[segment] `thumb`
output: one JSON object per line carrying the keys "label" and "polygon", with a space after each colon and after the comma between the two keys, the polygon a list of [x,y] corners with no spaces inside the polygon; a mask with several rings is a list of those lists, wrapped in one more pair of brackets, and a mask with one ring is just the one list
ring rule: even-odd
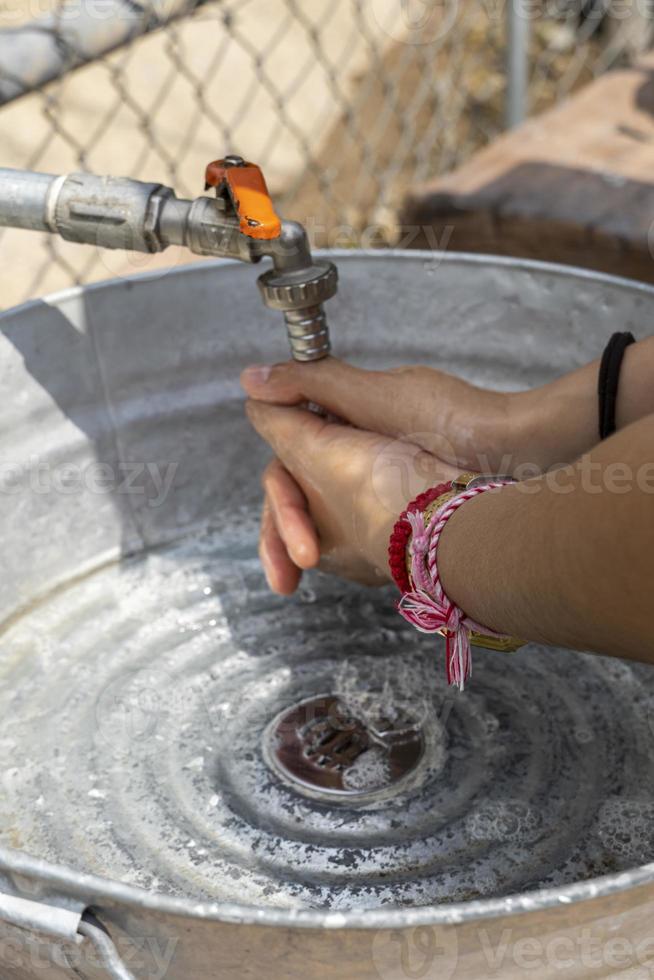
{"label": "thumb", "polygon": [[317,403],[328,412],[358,428],[398,438],[408,437],[423,448],[438,454],[444,459],[451,455],[445,443],[442,426],[445,417],[451,413],[455,390],[466,383],[436,370],[418,367],[381,371],[363,370],[331,357],[315,362],[302,363],[291,361],[270,366],[253,366],[244,370],[241,376],[241,384],[251,399],[281,405],[296,405],[307,402]]}
{"label": "thumb", "polygon": [[[407,376],[422,372],[420,368],[395,371],[367,371],[331,357],[300,364],[294,361],[271,365],[255,365],[245,369],[241,375],[241,383],[250,398],[279,405],[296,405],[302,402],[314,402],[360,429],[365,429],[390,435],[403,435],[415,431],[416,398],[407,396],[413,381]],[[438,372],[429,372],[438,378]]]}
{"label": "thumb", "polygon": [[320,438],[332,424],[316,414],[298,407],[272,405],[249,399],[246,403],[246,413],[250,422],[258,433],[271,447],[278,458],[290,472],[296,474],[304,469],[303,465],[319,454],[324,443]]}

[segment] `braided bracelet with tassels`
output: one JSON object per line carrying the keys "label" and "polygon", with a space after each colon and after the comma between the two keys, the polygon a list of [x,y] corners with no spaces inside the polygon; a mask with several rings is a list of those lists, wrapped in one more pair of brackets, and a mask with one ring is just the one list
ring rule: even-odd
{"label": "braided bracelet with tassels", "polygon": [[446,667],[448,683],[455,684],[462,690],[472,671],[470,642],[498,650],[513,651],[523,644],[520,640],[496,632],[474,621],[448,599],[441,584],[437,564],[437,552],[441,534],[448,520],[463,503],[487,490],[497,489],[515,481],[508,478],[487,479],[483,482],[476,482],[480,478],[465,474],[451,483],[441,484],[422,494],[409,504],[396,523],[389,544],[389,564],[394,581],[403,594],[398,604],[399,613],[421,632],[442,634],[446,641]]}

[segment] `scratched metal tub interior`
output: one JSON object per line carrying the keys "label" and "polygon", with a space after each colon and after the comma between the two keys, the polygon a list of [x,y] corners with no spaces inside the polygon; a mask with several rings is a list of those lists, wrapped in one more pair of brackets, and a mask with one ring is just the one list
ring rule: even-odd
{"label": "scratched metal tub interior", "polygon": [[[172,895],[269,907],[350,909],[447,903],[575,882],[654,860],[654,670],[622,661],[530,646],[513,655],[476,651],[472,683],[463,695],[446,689],[439,643],[410,630],[394,612],[392,591],[369,591],[315,573],[291,600],[270,595],[256,557],[259,474],[268,454],[245,423],[237,376],[243,365],[285,357],[283,329],[261,306],[248,268],[208,262],[155,279],[122,281],[26,307],[0,317],[0,370],[6,395],[0,420],[3,472],[0,668],[0,844],[58,864]],[[652,295],[586,276],[498,261],[352,254],[337,256],[343,286],[330,311],[335,351],[367,366],[428,362],[502,388],[534,384],[593,358],[616,322],[635,330],[654,319]]]}

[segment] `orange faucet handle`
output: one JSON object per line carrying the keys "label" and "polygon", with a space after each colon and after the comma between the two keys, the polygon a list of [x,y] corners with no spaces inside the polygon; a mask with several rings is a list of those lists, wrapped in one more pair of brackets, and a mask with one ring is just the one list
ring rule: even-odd
{"label": "orange faucet handle", "polygon": [[281,220],[274,209],[262,171],[257,165],[246,161],[234,155],[208,163],[205,175],[205,190],[215,186],[217,195],[226,194],[230,201],[239,219],[240,231],[251,238],[268,240],[279,237],[281,230]]}

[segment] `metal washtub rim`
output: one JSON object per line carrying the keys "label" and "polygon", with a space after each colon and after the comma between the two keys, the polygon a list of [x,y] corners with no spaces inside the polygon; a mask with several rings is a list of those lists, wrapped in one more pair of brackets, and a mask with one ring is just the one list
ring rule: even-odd
{"label": "metal washtub rim", "polygon": [[[492,254],[418,249],[367,249],[315,249],[313,254],[334,260],[355,258],[374,259],[381,257],[391,257],[401,261],[421,260],[426,263],[451,265],[491,266],[528,272],[548,273],[553,276],[568,277],[622,288],[654,298],[654,286],[638,280],[566,264]],[[5,317],[44,305],[55,305],[63,300],[68,300],[118,284],[133,285],[188,273],[231,266],[242,270],[246,268],[241,262],[228,258],[216,258],[191,262],[155,272],[144,272],[104,279],[85,285],[77,285],[53,292],[39,298],[25,301],[0,312],[0,324]]]}
{"label": "metal washtub rim", "polygon": [[0,848],[0,886],[3,873],[11,877],[37,879],[42,887],[42,898],[50,895],[76,897],[89,907],[102,908],[105,913],[113,906],[125,906],[188,918],[244,925],[330,929],[393,929],[432,925],[446,926],[530,913],[592,900],[654,884],[654,862],[627,872],[603,876],[559,888],[554,887],[511,895],[496,899],[484,899],[438,906],[361,910],[346,912],[300,909],[260,909],[235,903],[201,902],[170,897],[138,887],[108,880],[96,875],[74,872],[62,866],[31,857],[13,849]]}
{"label": "metal washtub rim", "polygon": [[[569,885],[520,893],[497,899],[484,899],[438,906],[361,910],[343,913],[319,910],[263,909],[231,903],[198,902],[174,898],[93,875],[79,873],[13,849],[0,848],[0,877],[37,879],[41,883],[43,896],[52,893],[80,898],[90,907],[108,903],[195,919],[267,927],[293,927],[313,929],[393,929],[429,925],[447,926],[534,912],[575,904],[654,885],[654,862],[624,872],[598,877]],[[543,273],[618,287],[654,298],[654,286],[627,278],[562,264],[474,253],[389,249],[316,249],[316,254],[337,259],[393,257],[400,261],[416,261],[502,268]],[[146,272],[62,290],[39,299],[31,300],[0,313],[0,328],[4,319],[46,304],[53,305],[117,283],[136,284],[153,279],[153,274]],[[232,259],[214,259],[176,267],[164,274],[177,276],[189,272],[231,266],[242,268],[241,264]]]}

